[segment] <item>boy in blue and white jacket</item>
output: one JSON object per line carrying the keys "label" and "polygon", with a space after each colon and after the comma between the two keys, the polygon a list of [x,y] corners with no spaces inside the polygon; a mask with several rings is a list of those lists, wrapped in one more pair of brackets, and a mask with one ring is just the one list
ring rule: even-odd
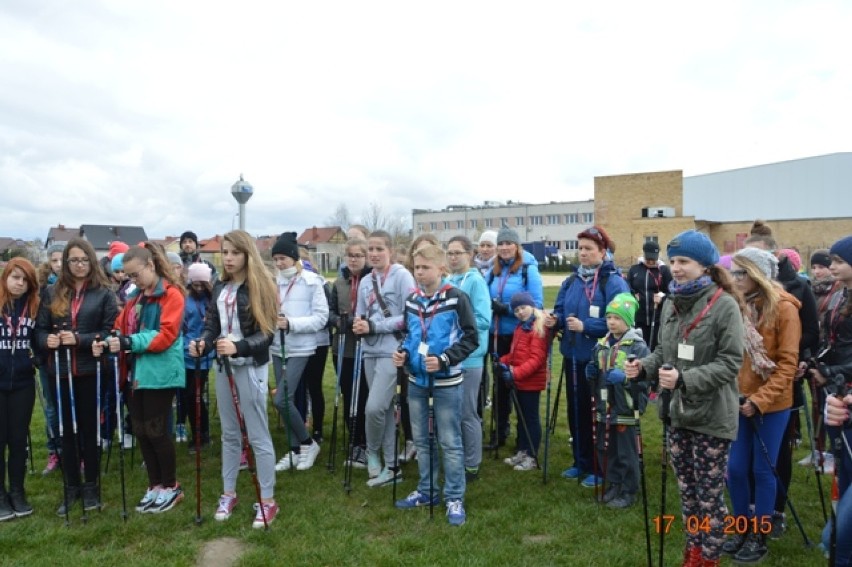
{"label": "boy in blue and white jacket", "polygon": [[444,493],[449,523],[455,526],[463,525],[466,519],[463,502],[466,487],[461,427],[463,384],[461,364],[477,347],[479,342],[475,316],[467,295],[441,278],[445,263],[445,253],[439,246],[426,245],[414,253],[414,273],[419,288],[406,301],[405,320],[408,333],[400,349],[393,354],[394,366],[405,368],[409,376],[408,395],[412,432],[418,455],[419,480],[417,489],[395,504],[399,508],[404,509],[437,504],[440,500],[437,488],[437,447],[430,441],[429,420],[430,397],[434,414],[433,425],[436,429],[444,460]]}

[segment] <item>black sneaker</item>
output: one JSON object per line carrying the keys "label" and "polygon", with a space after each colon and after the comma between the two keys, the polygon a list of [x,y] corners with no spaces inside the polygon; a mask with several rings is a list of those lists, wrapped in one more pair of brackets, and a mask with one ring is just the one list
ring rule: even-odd
{"label": "black sneaker", "polygon": [[766,557],[768,550],[765,542],[766,536],[762,534],[749,533],[744,545],[740,549],[733,557],[733,562],[741,564],[755,564],[760,562]]}
{"label": "black sneaker", "polygon": [[5,491],[0,490],[0,522],[13,519],[17,516],[16,515],[10,503],[9,497]]}
{"label": "black sneaker", "polygon": [[27,516],[33,513],[33,508],[28,502],[24,491],[21,487],[17,489],[13,489],[9,494],[9,501],[16,517],[22,517]]}
{"label": "black sneaker", "polygon": [[774,512],[771,521],[771,529],[769,537],[774,540],[780,539],[785,532],[787,527],[785,520],[785,515],[781,512]]}
{"label": "black sneaker", "polygon": [[635,503],[636,499],[636,495],[634,494],[625,493],[619,495],[607,503],[608,507],[616,509],[622,509],[627,508],[631,506]]}
{"label": "black sneaker", "polygon": [[65,516],[68,512],[80,498],[80,486],[68,486],[65,490],[66,492],[63,496],[63,501],[57,509],[57,515],[61,516]]}
{"label": "black sneaker", "polygon": [[599,501],[603,503],[608,503],[613,500],[619,495],[620,491],[620,485],[616,483],[614,484],[610,484],[605,493],[601,494],[599,497]]}
{"label": "black sneaker", "polygon": [[92,482],[90,483],[84,483],[82,489],[83,506],[86,511],[93,510],[102,508],[99,499],[97,483]]}
{"label": "black sneaker", "polygon": [[735,534],[724,542],[722,546],[722,553],[729,555],[735,555],[743,546],[746,540],[746,535],[742,534]]}

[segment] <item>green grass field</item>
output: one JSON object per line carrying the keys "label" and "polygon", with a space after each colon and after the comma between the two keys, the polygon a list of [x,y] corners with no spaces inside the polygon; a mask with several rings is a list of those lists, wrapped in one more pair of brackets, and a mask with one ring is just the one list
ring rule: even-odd
{"label": "green grass field", "polygon": [[[446,522],[443,505],[435,508],[435,518],[430,522],[428,508],[401,512],[392,506],[392,487],[367,488],[365,470],[354,470],[351,495],[342,489],[344,448],[338,442],[337,471],[332,475],[326,468],[330,440],[335,378],[330,362],[325,375],[326,407],[325,444],[313,470],[277,473],[276,497],[283,510],[268,532],[252,529],[254,490],[248,472],[240,473],[239,490],[241,501],[230,521],[218,523],[212,518],[221,489],[219,449],[216,444],[202,455],[203,524],[195,526],[195,461],[183,443],[178,445],[178,477],[186,492],[186,499],[170,512],[157,515],[135,513],[133,507],[147,486],[138,451],[132,468],[127,454],[128,522],[122,522],[117,453],[112,455],[109,472],[102,477],[104,510],[90,513],[89,523],[81,524],[79,506],[73,510],[70,528],[54,512],[63,495],[59,473],[43,478],[40,473],[46,458],[42,412],[37,403],[31,428],[35,449],[35,474],[27,477],[27,492],[36,512],[30,517],[0,523],[0,565],[216,565],[216,560],[198,561],[206,543],[233,538],[244,549],[237,565],[590,565],[645,565],[642,499],[627,511],[616,511],[593,502],[593,491],[558,476],[571,462],[563,395],[556,435],[552,438],[548,484],[543,484],[541,471],[517,472],[501,462],[510,448],[501,449],[499,461],[490,454],[484,456],[481,479],[467,486],[467,525],[452,529]],[[661,489],[661,428],[653,405],[642,419],[650,518],[659,514]],[[792,498],[810,540],[817,540],[822,523],[815,478],[810,469],[795,465]],[[806,550],[788,510],[788,531],[781,540],[771,542],[766,565],[819,565],[825,562],[818,550]],[[675,477],[669,470],[667,486],[667,513],[677,515],[665,544],[666,565],[679,565],[683,543]],[[400,498],[416,487],[416,463],[404,464],[404,480],[397,490]],[[283,453],[285,432],[274,426],[273,437],[277,451]],[[657,561],[659,539],[651,522],[654,565]],[[562,359],[554,357],[554,395]],[[547,305],[552,305],[556,288],[547,288]],[[218,418],[210,417],[214,438],[218,430]],[[234,550],[235,543],[224,540],[224,550]],[[796,452],[796,460],[808,454],[803,447]]]}

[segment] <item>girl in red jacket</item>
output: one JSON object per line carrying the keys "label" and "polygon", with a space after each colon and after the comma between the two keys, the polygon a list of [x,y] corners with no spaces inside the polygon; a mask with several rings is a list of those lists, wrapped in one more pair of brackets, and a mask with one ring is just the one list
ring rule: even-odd
{"label": "girl in red jacket", "polygon": [[[503,461],[519,471],[532,470],[538,468],[537,457],[541,436],[541,424],[539,412],[540,402],[540,392],[546,387],[546,371],[549,335],[545,326],[545,313],[537,308],[534,298],[527,292],[517,292],[511,298],[511,307],[519,323],[513,334],[510,352],[500,357],[495,374],[503,379],[507,385],[517,396],[518,416],[517,435],[519,452],[512,457],[507,458]],[[521,424],[526,423],[526,432]]]}

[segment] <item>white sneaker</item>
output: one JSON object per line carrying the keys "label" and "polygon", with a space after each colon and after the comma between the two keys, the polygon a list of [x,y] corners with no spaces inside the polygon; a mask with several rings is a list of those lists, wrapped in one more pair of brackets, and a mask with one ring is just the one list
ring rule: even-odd
{"label": "white sneaker", "polygon": [[416,457],[417,453],[416,446],[412,440],[407,440],[402,454],[398,458],[399,463],[405,463],[413,461]]}
{"label": "white sneaker", "polygon": [[514,466],[514,470],[519,471],[524,471],[535,470],[537,467],[537,461],[532,457],[524,454],[523,459],[518,463]]}
{"label": "white sneaker", "polygon": [[402,481],[402,471],[398,469],[394,471],[386,466],[377,477],[369,479],[366,483],[368,487],[378,487]]}
{"label": "white sneaker", "polygon": [[293,466],[296,466],[299,462],[299,454],[292,451],[288,453],[281,459],[278,462],[275,466],[275,470],[279,472],[289,470],[291,467],[291,457],[292,459]]}
{"label": "white sneaker", "polygon": [[503,462],[508,465],[515,466],[521,464],[527,456],[525,451],[518,451],[514,456],[505,458]]}
{"label": "white sneaker", "polygon": [[367,457],[367,463],[368,477],[373,478],[377,477],[380,473],[382,468],[380,459],[378,454],[373,454],[369,449],[366,451]]}
{"label": "white sneaker", "polygon": [[300,445],[299,461],[296,467],[297,470],[309,470],[314,464],[316,459],[320,452],[320,446],[318,442],[314,442],[309,445]]}

